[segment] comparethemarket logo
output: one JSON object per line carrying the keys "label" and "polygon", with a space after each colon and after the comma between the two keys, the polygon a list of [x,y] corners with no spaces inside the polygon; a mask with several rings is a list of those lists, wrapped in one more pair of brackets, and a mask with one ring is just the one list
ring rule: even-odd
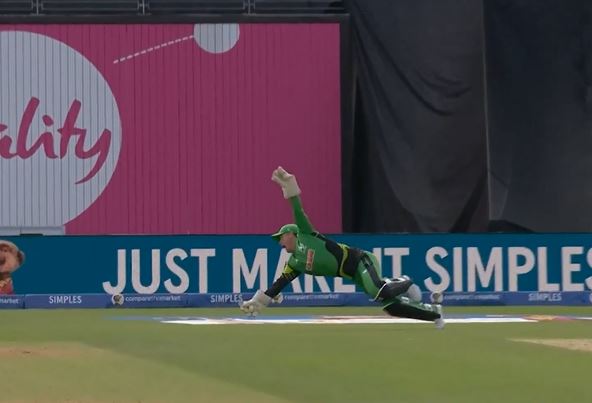
{"label": "comparethemarket logo", "polygon": [[[112,176],[118,160],[121,144],[121,123],[116,101],[107,82],[91,62],[74,49],[55,39],[35,33],[18,31],[0,31],[0,181],[4,187],[0,197],[0,202],[10,210],[2,220],[5,226],[61,226],[76,217],[90,206],[104,190]],[[38,215],[31,215],[29,211],[38,211]]]}

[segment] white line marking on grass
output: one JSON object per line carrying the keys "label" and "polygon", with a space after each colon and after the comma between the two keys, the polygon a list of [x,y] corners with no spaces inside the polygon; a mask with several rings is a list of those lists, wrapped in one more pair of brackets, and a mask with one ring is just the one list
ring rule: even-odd
{"label": "white line marking on grass", "polygon": [[[247,318],[197,318],[189,320],[164,320],[160,323],[195,325],[233,325],[244,324],[248,325],[263,324],[430,324],[430,322],[411,319],[382,317],[352,317],[346,318],[341,316],[337,318],[324,317],[314,318],[300,318],[296,319],[284,318],[257,318],[253,319]],[[456,318],[446,319],[446,324],[490,323],[535,323],[538,321],[529,319],[510,317],[502,318],[477,317],[473,318]]]}

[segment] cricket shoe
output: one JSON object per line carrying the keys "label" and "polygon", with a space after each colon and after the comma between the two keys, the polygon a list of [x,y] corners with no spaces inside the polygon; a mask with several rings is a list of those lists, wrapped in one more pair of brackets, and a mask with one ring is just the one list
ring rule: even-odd
{"label": "cricket shoe", "polygon": [[442,305],[440,304],[434,304],[433,306],[435,307],[436,311],[440,316],[440,318],[439,318],[434,321],[436,328],[440,330],[444,328],[445,324]]}
{"label": "cricket shoe", "polygon": [[443,294],[440,292],[432,292],[430,296],[430,300],[432,304],[442,304],[443,300]]}

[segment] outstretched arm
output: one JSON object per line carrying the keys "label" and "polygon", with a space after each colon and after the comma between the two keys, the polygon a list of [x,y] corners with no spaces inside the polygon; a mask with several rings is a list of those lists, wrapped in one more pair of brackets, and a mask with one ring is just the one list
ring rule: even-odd
{"label": "outstretched arm", "polygon": [[301,233],[308,233],[310,234],[316,232],[313,226],[303,208],[301,200],[299,196],[293,196],[289,200],[291,204],[296,225],[297,225]]}
{"label": "outstretched arm", "polygon": [[[283,288],[300,275],[300,273],[294,270],[289,266],[287,264],[281,276],[273,283],[271,287],[264,292],[258,290],[250,300],[240,303],[239,306],[241,310],[251,316],[257,316],[260,311],[271,303],[280,293]],[[275,302],[282,302],[280,300]]]}
{"label": "outstretched arm", "polygon": [[295,271],[286,265],[284,270],[280,277],[273,283],[269,289],[265,291],[265,295],[273,299],[291,282],[300,275],[300,272]]}

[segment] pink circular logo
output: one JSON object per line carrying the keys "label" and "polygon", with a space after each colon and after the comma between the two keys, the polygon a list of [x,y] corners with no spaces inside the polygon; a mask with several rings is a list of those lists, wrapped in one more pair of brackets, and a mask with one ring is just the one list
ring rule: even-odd
{"label": "pink circular logo", "polygon": [[0,221],[4,227],[60,227],[80,214],[92,204],[106,187],[116,167],[121,147],[121,123],[116,101],[106,80],[90,61],[74,49],[55,39],[35,33],[16,31],[1,31],[0,36],[0,142],[0,181],[2,188],[0,195]]}

